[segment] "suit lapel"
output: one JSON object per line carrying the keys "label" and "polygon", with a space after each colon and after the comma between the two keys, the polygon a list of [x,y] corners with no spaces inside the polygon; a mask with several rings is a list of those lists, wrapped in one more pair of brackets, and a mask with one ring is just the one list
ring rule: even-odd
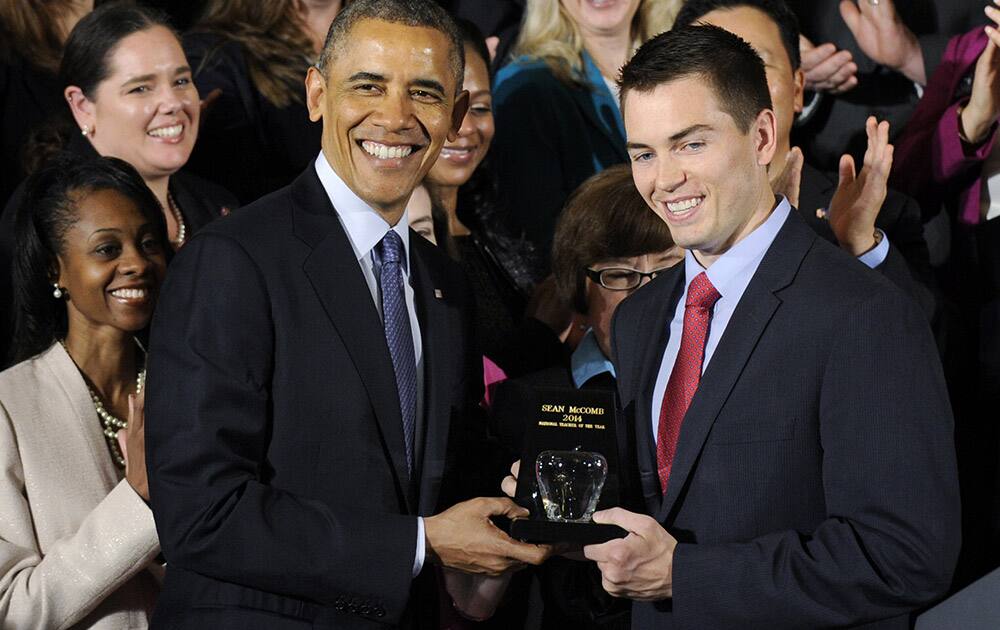
{"label": "suit lapel", "polygon": [[703,376],[682,424],[667,490],[658,514],[658,521],[665,522],[686,485],[714,422],[747,363],[758,341],[781,302],[776,293],[791,283],[805,255],[817,237],[802,221],[796,213],[792,212],[768,250],[738,304]]}
{"label": "suit lapel", "polygon": [[434,376],[447,368],[445,364],[446,356],[442,354],[446,349],[455,347],[454,336],[460,329],[460,322],[454,320],[453,314],[447,307],[446,294],[435,292],[448,291],[448,284],[428,256],[422,252],[424,243],[415,233],[411,232],[410,260],[415,301],[422,337],[424,385],[424,407],[420,425],[423,430],[418,440],[422,439],[421,456],[418,460],[419,488],[418,514],[431,514],[436,504],[439,486],[443,473],[452,413],[450,401],[454,399],[452,392],[443,391],[436,385],[442,381]]}
{"label": "suit lapel", "polygon": [[[119,481],[118,473],[113,462],[90,396],[88,387],[78,369],[61,345],[55,343],[42,357],[42,361],[55,377],[72,408],[77,421],[70,424],[71,430],[66,430],[65,418],[51,418],[53,442],[67,454],[75,454],[63,464],[89,470],[79,476],[79,493],[91,492],[96,497],[108,493]],[[90,452],[93,457],[78,457],[83,452]],[[90,480],[100,480],[91,486]]]}
{"label": "suit lapel", "polygon": [[678,264],[669,276],[663,276],[662,287],[656,287],[662,299],[650,301],[650,312],[642,318],[645,330],[653,331],[653,343],[645,344],[645,354],[640,362],[641,370],[637,382],[641,386],[634,410],[637,453],[642,490],[647,509],[651,515],[658,513],[662,499],[656,462],[656,450],[652,427],[652,397],[663,354],[669,339],[670,325],[675,308],[684,288],[684,264]]}
{"label": "suit lapel", "polygon": [[386,448],[392,461],[397,481],[411,511],[415,509],[410,491],[399,401],[393,369],[381,321],[353,250],[315,171],[311,168],[293,183],[293,217],[295,234],[314,249],[304,263],[303,269],[353,362],[365,387]]}

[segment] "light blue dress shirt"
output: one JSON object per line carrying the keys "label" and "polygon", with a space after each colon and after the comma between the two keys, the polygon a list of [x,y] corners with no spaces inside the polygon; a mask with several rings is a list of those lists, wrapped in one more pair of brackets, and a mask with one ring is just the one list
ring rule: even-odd
{"label": "light blue dress shirt", "polygon": [[671,322],[669,339],[662,357],[653,392],[651,404],[652,435],[656,441],[663,397],[680,347],[687,294],[691,281],[703,271],[721,296],[714,306],[704,353],[702,372],[706,369],[723,334],[744,292],[757,270],[764,256],[791,212],[791,206],[784,196],[765,221],[721,256],[706,270],[689,250],[685,254],[685,289],[677,305]]}
{"label": "light blue dress shirt", "polygon": [[604,373],[610,373],[612,377],[616,377],[615,369],[611,361],[604,354],[598,344],[592,328],[588,328],[577,347],[571,355],[571,373],[574,384],[577,389],[581,388],[589,379]]}
{"label": "light blue dress shirt", "polygon": [[[347,186],[331,166],[321,151],[315,162],[316,171],[322,185],[328,196],[347,235],[380,317],[382,316],[382,306],[372,252],[390,228],[401,237],[405,254],[402,261],[405,300],[410,322],[416,362],[416,418],[421,422],[423,407],[423,390],[424,376],[421,332],[414,303],[414,295],[409,276],[409,234],[408,215],[405,211],[396,225],[390,226],[378,213]],[[413,570],[414,577],[421,572],[425,556],[425,539],[423,518],[418,517],[417,542]],[[414,444],[419,456],[422,445]]]}

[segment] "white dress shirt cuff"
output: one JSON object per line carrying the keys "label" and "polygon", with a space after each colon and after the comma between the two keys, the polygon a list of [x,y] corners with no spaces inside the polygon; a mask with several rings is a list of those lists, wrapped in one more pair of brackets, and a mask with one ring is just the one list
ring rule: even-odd
{"label": "white dress shirt cuff", "polygon": [[880,242],[873,248],[858,257],[858,260],[870,268],[874,269],[884,263],[888,255],[889,249],[889,241],[883,230],[878,230],[882,235]]}
{"label": "white dress shirt cuff", "polygon": [[415,578],[421,572],[425,557],[425,539],[424,522],[422,517],[418,517],[417,524],[417,538],[416,551],[414,560],[412,576]]}

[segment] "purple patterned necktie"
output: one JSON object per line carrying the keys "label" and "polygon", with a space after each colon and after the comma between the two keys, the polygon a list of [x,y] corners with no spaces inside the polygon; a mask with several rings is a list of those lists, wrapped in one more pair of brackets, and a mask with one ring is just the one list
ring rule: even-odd
{"label": "purple patterned necktie", "polygon": [[389,230],[374,250],[376,267],[381,294],[383,321],[386,339],[394,370],[400,405],[408,471],[412,477],[416,406],[416,364],[412,334],[405,298],[401,262],[404,252],[402,240],[395,231]]}

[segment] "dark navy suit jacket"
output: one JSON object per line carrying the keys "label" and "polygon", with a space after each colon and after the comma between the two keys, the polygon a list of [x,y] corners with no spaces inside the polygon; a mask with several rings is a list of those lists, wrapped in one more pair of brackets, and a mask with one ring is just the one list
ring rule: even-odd
{"label": "dark navy suit jacket", "polygon": [[633,605],[633,629],[807,628],[836,627],[908,628],[910,612],[939,598],[948,588],[960,545],[959,504],[951,413],[939,361],[927,321],[914,302],[894,285],[818,236],[793,211],[765,255],[722,336],[683,421],[667,494],[660,495],[650,414],[652,391],[669,333],[670,320],[684,286],[683,264],[659,276],[620,305],[612,328],[621,401],[635,415],[639,469],[647,511],[679,541],[673,560],[673,599]]}
{"label": "dark navy suit jacket", "polygon": [[423,342],[425,415],[418,422],[419,457],[412,478],[407,469],[396,382],[381,320],[347,236],[312,166],[295,183],[202,230],[176,255],[163,288],[150,337],[146,438],[152,506],[168,570],[153,625],[172,628],[356,628],[431,625],[438,602],[432,584],[421,592],[420,580],[433,582],[432,566],[412,580],[417,538],[417,515],[430,515],[456,494],[441,484],[463,478],[453,474],[458,454],[473,452],[464,436],[469,425],[460,421],[466,400],[481,386],[481,361],[468,342],[471,337],[471,292],[459,268],[437,249],[411,232],[410,271]]}

